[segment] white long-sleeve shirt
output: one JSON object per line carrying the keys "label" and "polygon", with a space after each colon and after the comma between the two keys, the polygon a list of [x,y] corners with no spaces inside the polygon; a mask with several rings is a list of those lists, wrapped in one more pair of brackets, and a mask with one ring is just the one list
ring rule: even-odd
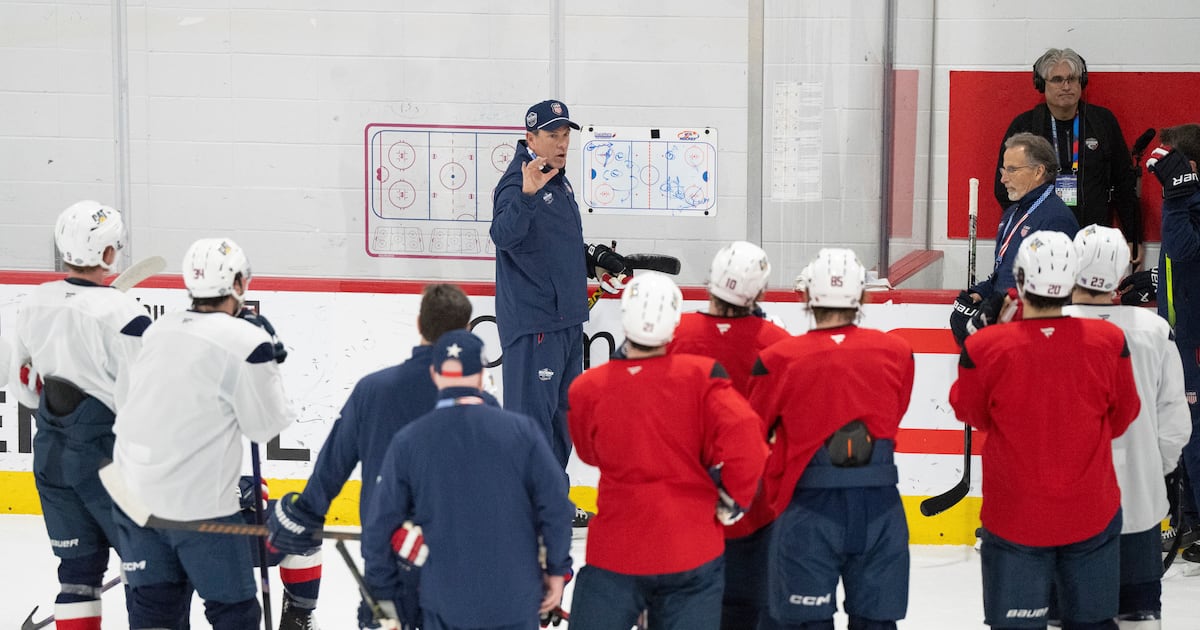
{"label": "white long-sleeve shirt", "polygon": [[[116,289],[81,280],[65,279],[34,286],[19,308],[9,368],[9,376],[16,381],[24,364],[31,363],[35,373],[42,376],[54,376],[67,380],[115,411],[113,394],[119,374],[129,366],[141,346],[141,335],[152,320],[134,298]],[[40,401],[32,388],[14,387],[20,403],[35,409]]]}
{"label": "white long-sleeve shirt", "polygon": [[226,516],[239,511],[237,484],[241,473],[243,436],[264,443],[279,434],[295,417],[283,388],[279,365],[275,362],[268,333],[248,322],[221,312],[205,313],[189,311],[166,314],[158,319],[145,336],[143,349],[127,375],[118,383],[114,459],[130,488],[154,515],[175,520],[198,520]]}
{"label": "white long-sleeve shirt", "polygon": [[1139,307],[1112,305],[1074,305],[1064,308],[1064,315],[1106,320],[1120,327],[1124,332],[1130,351],[1136,388],[1141,401],[1141,412],[1124,434],[1113,441],[1113,461],[1120,489],[1123,518],[1122,533],[1135,533],[1147,530],[1158,525],[1169,509],[1163,476],[1176,468],[1181,452],[1191,433],[1191,421],[1184,391],[1182,363],[1168,323],[1153,311]]}

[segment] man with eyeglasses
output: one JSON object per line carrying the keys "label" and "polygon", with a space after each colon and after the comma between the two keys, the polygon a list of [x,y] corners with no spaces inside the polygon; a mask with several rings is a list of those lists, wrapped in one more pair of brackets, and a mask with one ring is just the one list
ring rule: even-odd
{"label": "man with eyeglasses", "polygon": [[997,322],[1008,304],[1016,304],[1016,296],[1009,293],[1015,286],[1013,262],[1022,242],[1029,233],[1042,230],[1062,232],[1072,238],[1079,229],[1077,220],[1065,203],[1056,193],[1055,181],[1060,169],[1054,149],[1046,139],[1028,132],[1019,132],[1005,141],[1001,164],[997,175],[1008,203],[998,225],[995,248],[995,268],[987,278],[959,294],[950,319],[950,325],[957,341],[962,345],[966,337],[982,327]]}
{"label": "man with eyeglasses", "polygon": [[[1033,82],[1036,89],[1044,94],[1045,102],[1017,116],[1004,134],[1006,139],[1019,132],[1031,132],[1051,141],[1061,167],[1054,190],[1072,211],[1080,225],[1096,224],[1114,227],[1114,211],[1131,252],[1131,262],[1135,270],[1142,265],[1142,220],[1135,192],[1136,174],[1125,139],[1115,116],[1110,110],[1080,99],[1088,83],[1087,65],[1083,58],[1071,49],[1049,48],[1033,65]],[[998,176],[994,183],[995,196],[1002,206],[1007,206],[1007,191]],[[1005,149],[1001,147],[998,162],[1002,162]]]}

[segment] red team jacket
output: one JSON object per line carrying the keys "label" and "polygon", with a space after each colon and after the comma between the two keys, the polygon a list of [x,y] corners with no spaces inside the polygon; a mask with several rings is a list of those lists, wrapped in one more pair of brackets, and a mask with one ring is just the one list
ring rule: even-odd
{"label": "red team jacket", "polygon": [[781,514],[792,498],[795,486],[816,452],[835,431],[853,420],[863,420],[874,439],[895,439],[902,419],[909,405],[915,370],[912,348],[905,340],[881,331],[848,325],[835,328],[816,330],[776,343],[761,353],[750,381],[750,402],[766,424],[766,431],[774,431],[775,440],[764,474],[764,492],[775,516]]}
{"label": "red team jacket", "polygon": [[[668,352],[697,354],[715,359],[725,368],[736,390],[748,398],[748,386],[751,370],[761,350],[791,336],[786,330],[766,319],[752,315],[731,318],[712,315],[702,312],[684,313],[668,347]],[[745,537],[774,520],[767,503],[757,496],[742,519],[724,530],[726,539]]]}
{"label": "red team jacket", "polygon": [[707,468],[723,461],[722,480],[727,491],[740,505],[748,505],[754,495],[768,450],[760,434],[758,418],[714,359],[684,354],[670,354],[646,359],[615,359],[584,372],[570,386],[568,421],[576,452],[581,461],[599,467],[598,512],[589,524],[586,563],[626,575],[657,575],[691,570],[720,556],[724,550],[723,526],[715,518],[718,493]]}
{"label": "red team jacket", "polygon": [[968,338],[960,358],[957,381],[952,385],[949,400],[960,420],[989,433],[983,449],[983,526],[1003,539],[1027,546],[1058,546],[1082,541],[1102,531],[1120,507],[1120,496],[1112,461],[1112,439],[1121,435],[1141,410],[1123,331],[1106,321],[1064,317],[1026,320],[986,328]]}

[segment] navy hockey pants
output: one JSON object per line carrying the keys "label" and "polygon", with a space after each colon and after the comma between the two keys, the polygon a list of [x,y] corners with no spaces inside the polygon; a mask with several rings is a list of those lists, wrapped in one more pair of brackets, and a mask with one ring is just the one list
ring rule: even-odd
{"label": "navy hockey pants", "polygon": [[580,325],[551,332],[522,335],[503,347],[502,367],[504,409],[530,415],[544,431],[555,456],[565,471],[572,449],[572,444],[567,423],[568,390],[574,379],[583,372],[583,331]]}
{"label": "navy hockey pants", "polygon": [[1099,533],[1083,541],[1062,546],[1036,547],[1010,542],[983,528],[981,554],[985,623],[994,628],[1046,628],[1050,603],[1051,583],[1056,584],[1065,629],[1080,628],[1116,628],[1111,619],[1117,615],[1120,586],[1120,534],[1122,518],[1119,510],[1107,527]]}
{"label": "navy hockey pants", "polygon": [[743,628],[757,628],[760,617],[766,614],[767,555],[771,528],[769,525],[741,538],[725,539],[725,586],[722,603],[721,630],[735,630]]}
{"label": "navy hockey pants", "polygon": [[904,617],[907,609],[910,564],[907,524],[899,493],[895,486],[834,489],[798,489],[789,505],[771,527],[768,566],[768,597],[769,615],[764,617],[762,628],[797,628],[809,623],[831,621],[837,609],[835,598],[839,576],[845,589],[845,611],[851,618],[851,628],[895,627],[893,622]]}
{"label": "navy hockey pants", "polygon": [[579,572],[572,600],[570,630],[612,630],[632,627],[643,610],[647,610],[650,626],[656,630],[719,630],[722,592],[724,585],[724,558],[719,557],[694,569],[677,573],[654,575],[626,575],[586,564]]}

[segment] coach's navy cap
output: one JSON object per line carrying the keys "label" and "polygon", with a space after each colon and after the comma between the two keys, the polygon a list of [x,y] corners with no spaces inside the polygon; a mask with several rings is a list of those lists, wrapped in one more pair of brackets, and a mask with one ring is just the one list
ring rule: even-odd
{"label": "coach's navy cap", "polygon": [[[435,344],[433,352],[433,365],[437,373],[447,376],[471,376],[482,372],[485,361],[484,355],[484,343],[480,338],[464,329],[448,331],[440,337]],[[447,362],[457,361],[458,365],[451,363],[447,366]]]}
{"label": "coach's navy cap", "polygon": [[546,100],[532,106],[528,109],[525,120],[527,131],[544,130],[551,131],[560,127],[565,124],[576,130],[581,129],[578,124],[570,120],[567,106],[559,101],[551,100]]}

